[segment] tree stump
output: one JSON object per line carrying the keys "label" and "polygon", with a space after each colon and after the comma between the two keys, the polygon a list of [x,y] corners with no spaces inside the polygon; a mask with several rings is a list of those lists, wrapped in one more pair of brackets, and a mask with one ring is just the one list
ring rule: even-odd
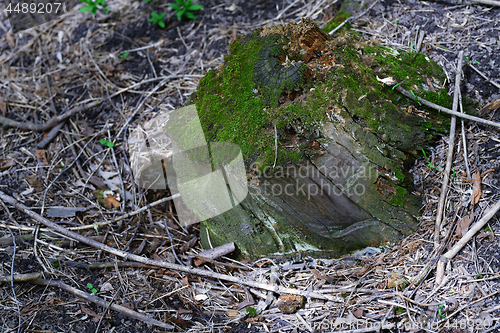
{"label": "tree stump", "polygon": [[394,241],[416,229],[421,199],[414,192],[412,179],[408,169],[421,150],[445,132],[449,123],[445,116],[414,103],[377,80],[391,76],[416,95],[447,107],[452,103],[444,87],[445,77],[440,67],[421,53],[410,53],[381,46],[376,40],[366,40],[355,33],[347,31],[334,38],[328,37],[313,21],[305,19],[301,23],[261,29],[233,41],[222,66],[205,74],[190,102],[195,103],[207,142],[233,142],[242,149],[249,183],[248,195],[238,207],[201,223],[201,238],[204,249],[234,241],[241,256],[254,257],[267,255],[304,254],[316,256],[337,256],[369,246],[379,246]]}

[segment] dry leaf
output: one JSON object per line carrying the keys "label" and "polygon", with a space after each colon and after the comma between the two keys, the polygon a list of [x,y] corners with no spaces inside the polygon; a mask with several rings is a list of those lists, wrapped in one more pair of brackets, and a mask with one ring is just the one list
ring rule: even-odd
{"label": "dry leaf", "polygon": [[100,189],[106,189],[107,187],[103,180],[101,178],[94,175],[87,180],[94,185]]}
{"label": "dry leaf", "polygon": [[457,225],[456,234],[458,238],[460,238],[468,232],[469,227],[474,219],[474,214],[470,214],[470,215],[464,217],[460,219]]}
{"label": "dry leaf", "polygon": [[8,31],[6,35],[6,39],[10,47],[14,48],[15,46],[15,42],[13,37],[11,31]]}
{"label": "dry leaf", "polygon": [[483,239],[488,238],[489,241],[492,242],[494,241],[494,236],[495,236],[493,232],[492,231],[488,231],[486,232],[482,232],[478,235],[476,236],[476,240],[479,242],[481,242]]}
{"label": "dry leaf", "polygon": [[473,192],[471,198],[471,204],[473,205],[479,202],[481,195],[481,177],[479,171],[475,171],[477,172],[473,175]]}
{"label": "dry leaf", "polygon": [[116,209],[120,207],[120,203],[119,201],[120,199],[119,194],[115,194],[113,191],[109,190],[94,190],[93,193],[99,203],[109,209],[113,207]]}
{"label": "dry leaf", "polygon": [[6,105],[3,99],[0,98],[0,110],[2,113],[3,117],[6,117],[6,109],[7,111]]}
{"label": "dry leaf", "polygon": [[47,164],[48,164],[48,161],[46,155],[46,150],[40,149],[39,150],[35,150],[35,154],[34,152],[35,157],[42,161],[42,163]]}
{"label": "dry leaf", "polygon": [[363,309],[359,308],[353,312],[353,315],[358,319],[362,318],[363,314]]}
{"label": "dry leaf", "polygon": [[110,208],[113,207],[116,209],[118,209],[120,207],[120,203],[117,199],[117,194],[112,194],[114,195],[108,194],[107,195],[104,199],[105,205],[106,208]]}
{"label": "dry leaf", "polygon": [[182,280],[182,284],[183,288],[185,286],[190,286],[189,281],[187,276],[183,276]]}

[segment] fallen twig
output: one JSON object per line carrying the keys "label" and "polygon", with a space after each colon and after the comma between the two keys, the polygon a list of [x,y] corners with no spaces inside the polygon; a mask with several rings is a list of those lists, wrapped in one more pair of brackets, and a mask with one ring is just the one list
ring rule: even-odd
{"label": "fallen twig", "polygon": [[159,321],[120,305],[115,304],[111,304],[96,296],[82,291],[78,289],[72,287],[60,281],[54,280],[41,279],[30,281],[30,283],[41,285],[57,287],[73,294],[88,301],[92,302],[101,306],[105,308],[110,308],[131,318],[137,319],[149,324],[153,325],[167,329],[174,329],[175,326]]}
{"label": "fallen twig", "polygon": [[420,51],[425,34],[425,32],[424,30],[420,30],[415,51],[417,52],[421,52]]}
{"label": "fallen twig", "polygon": [[[434,109],[451,115],[470,120],[480,123],[500,128],[500,123],[491,121],[481,118],[473,116],[463,113],[451,110],[418,97],[418,101],[422,104],[429,107]],[[414,95],[400,86],[402,85],[398,85],[393,88],[401,93],[405,96],[412,100],[416,100]],[[389,84],[387,85],[393,86],[393,84]]]}
{"label": "fallen twig", "polygon": [[[434,243],[436,249],[439,243],[439,237],[444,210],[444,204],[446,197],[449,178],[453,157],[454,143],[456,124],[456,116],[452,116],[451,120],[448,147],[448,151],[445,169],[443,174],[443,178],[439,202],[438,203],[437,214],[435,223],[434,236]],[[452,108],[455,113],[458,108],[459,101],[460,85],[461,76],[463,60],[463,51],[460,51],[458,58],[458,63],[456,71],[455,82],[455,87],[453,104]]]}
{"label": "fallen twig", "polygon": [[36,124],[29,122],[20,122],[7,118],[0,116],[0,123],[8,127],[12,127],[24,130],[29,130],[37,132],[41,132],[46,131],[54,127],[65,120],[78,113],[87,110],[96,106],[102,102],[99,100],[94,100],[87,104],[78,106],[61,115],[52,118],[46,122],[42,124]]}
{"label": "fallen twig", "polygon": [[500,199],[479,221],[472,225],[468,232],[447,252],[440,258],[437,266],[436,277],[436,285],[439,285],[444,275],[444,271],[446,263],[456,255],[462,248],[496,213],[500,208]]}
{"label": "fallen twig", "polygon": [[471,0],[472,2],[480,4],[495,6],[500,7],[500,1],[488,0]]}
{"label": "fallen twig", "polygon": [[191,274],[213,278],[267,290],[282,294],[293,294],[316,299],[320,299],[334,301],[338,300],[335,297],[314,292],[303,290],[288,288],[276,285],[271,285],[251,280],[244,277],[238,277],[212,272],[201,269],[155,260],[136,255],[116,249],[74,232],[70,231],[63,227],[57,224],[52,222],[29,209],[15,199],[0,191],[0,199],[12,205],[32,218],[53,230],[57,231],[63,235],[88,245],[120,257],[155,266],[179,271]]}
{"label": "fallen twig", "polygon": [[39,279],[42,275],[42,273],[40,272],[35,272],[37,273],[16,274],[5,276],[0,276],[0,284],[5,283],[9,283],[12,281],[17,283],[18,282],[27,282],[31,280]]}
{"label": "fallen twig", "polygon": [[500,89],[500,84],[497,83],[493,81],[489,78],[483,73],[473,65],[469,62],[469,64],[468,65],[481,76],[489,83],[493,85],[499,89]]}
{"label": "fallen twig", "polygon": [[360,14],[356,16],[352,16],[348,18],[345,20],[334,29],[327,34],[332,35],[343,26],[347,23],[351,21],[355,20],[363,16],[369,12],[379,1],[380,0],[377,0],[368,7],[365,11]]}
{"label": "fallen twig", "polygon": [[93,228],[102,226],[114,223],[119,221],[136,215],[157,205],[174,199],[181,196],[179,195],[181,194],[176,194],[171,196],[163,198],[151,203],[144,206],[132,212],[124,214],[124,215],[110,221],[102,222],[98,222],[91,225],[82,226],[69,228],[68,230],[78,230],[93,229]]}

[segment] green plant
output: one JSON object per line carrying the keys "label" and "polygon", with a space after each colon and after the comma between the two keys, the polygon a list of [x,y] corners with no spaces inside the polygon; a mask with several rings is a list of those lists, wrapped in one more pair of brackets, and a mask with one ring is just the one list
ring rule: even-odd
{"label": "green plant", "polygon": [[80,13],[81,12],[91,11],[92,15],[96,15],[97,10],[99,10],[103,13],[106,13],[110,11],[106,7],[106,0],[95,0],[97,1],[89,0],[81,0],[79,1],[88,4],[88,6],[85,6],[79,9]]}
{"label": "green plant", "polygon": [[469,63],[474,63],[480,65],[481,63],[475,60],[472,60],[472,61],[467,57],[465,55],[463,56],[465,60]]}
{"label": "green plant", "polygon": [[443,308],[445,305],[445,303],[441,304],[438,308],[438,312],[439,316],[444,318],[447,316],[441,313],[443,312],[441,312]]}
{"label": "green plant", "polygon": [[257,312],[255,308],[249,307],[245,309],[248,316],[249,317],[253,317],[257,316]]}
{"label": "green plant", "polygon": [[123,53],[119,56],[121,59],[122,59],[126,57],[130,54],[129,52],[125,52]]}
{"label": "green plant", "polygon": [[103,145],[108,146],[106,147],[112,148],[114,147],[114,143],[112,142],[110,142],[104,139],[101,139],[99,142]]}
{"label": "green plant", "polygon": [[163,13],[160,15],[157,13],[153,11],[152,13],[151,11],[151,16],[152,16],[148,21],[154,24],[158,24],[161,28],[165,28],[165,23],[163,20],[165,13]]}
{"label": "green plant", "polygon": [[400,315],[405,313],[406,311],[405,309],[400,307],[396,307],[395,310],[396,315]]}
{"label": "green plant", "polygon": [[96,294],[97,293],[97,289],[95,289],[91,283],[88,283],[87,286],[89,288],[93,294]]}
{"label": "green plant", "polygon": [[435,170],[439,171],[439,168],[435,167],[431,162],[427,160],[427,157],[425,152],[423,148],[422,150],[424,157],[425,161],[428,165],[428,167],[432,169],[437,169]]}
{"label": "green plant", "polygon": [[172,3],[168,5],[168,6],[172,8],[176,11],[176,15],[178,20],[181,21],[183,17],[185,17],[189,19],[195,19],[196,15],[191,12],[199,10],[203,8],[203,5],[199,5],[199,4],[192,5],[192,0],[188,0],[184,2],[183,0],[175,0],[176,3]]}

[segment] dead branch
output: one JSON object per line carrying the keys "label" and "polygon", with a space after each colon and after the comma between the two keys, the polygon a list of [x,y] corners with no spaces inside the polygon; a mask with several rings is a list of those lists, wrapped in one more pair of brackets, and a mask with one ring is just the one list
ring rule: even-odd
{"label": "dead branch", "polygon": [[[451,120],[448,147],[448,151],[445,169],[443,174],[443,178],[439,202],[438,201],[437,215],[435,223],[434,236],[435,248],[437,248],[439,243],[439,237],[441,226],[444,210],[444,205],[446,197],[449,178],[452,164],[453,156],[456,122],[456,116],[452,116]],[[458,62],[455,79],[455,87],[453,105],[453,111],[457,111],[459,102],[460,86],[463,58],[463,51],[460,51],[458,58]]]}
{"label": "dead branch", "polygon": [[94,295],[89,294],[78,289],[72,287],[60,281],[54,280],[41,279],[37,279],[29,282],[31,283],[39,285],[51,286],[59,288],[71,293],[81,298],[99,305],[105,308],[110,308],[131,318],[140,320],[146,323],[167,329],[173,329],[176,328],[172,325],[150,318],[145,315],[132,310],[122,306],[116,304],[112,304]]}
{"label": "dead branch", "polygon": [[58,232],[65,236],[114,255],[146,264],[196,275],[218,279],[248,286],[267,290],[281,294],[293,294],[318,299],[336,301],[335,297],[314,292],[303,290],[287,288],[281,286],[262,283],[242,277],[232,276],[208,271],[201,269],[151,259],[136,255],[116,249],[74,232],[70,231],[63,227],[46,219],[33,211],[13,198],[0,191],[0,199],[12,205],[32,218],[53,230]]}
{"label": "dead branch", "polygon": [[[460,118],[471,120],[476,122],[500,128],[500,123],[491,121],[481,118],[477,117],[451,110],[433,103],[419,97],[417,101],[424,105],[434,109],[438,111],[444,112],[451,115],[456,116]],[[416,101],[415,96],[403,88],[398,84],[394,88],[405,96],[412,100]]]}
{"label": "dead branch", "polygon": [[3,124],[4,126],[16,128],[24,130],[29,130],[37,132],[41,132],[46,131],[54,127],[65,120],[78,113],[92,108],[98,105],[103,101],[100,100],[95,100],[85,105],[81,105],[76,107],[61,115],[55,117],[42,124],[36,124],[29,122],[20,122],[7,118],[0,116],[0,124]]}
{"label": "dead branch", "polygon": [[436,274],[436,285],[439,285],[444,275],[444,271],[446,263],[456,255],[483,226],[493,217],[500,208],[500,199],[479,221],[475,223],[463,237],[447,252],[440,258],[438,264]]}
{"label": "dead branch", "polygon": [[471,1],[478,4],[482,4],[487,5],[500,7],[500,1],[488,0],[473,0]]}
{"label": "dead branch", "polygon": [[2,276],[0,276],[0,284],[5,283],[10,283],[11,281],[16,282],[28,282],[31,280],[39,279],[42,275],[42,273],[38,272],[34,272],[36,273],[17,274],[13,274],[12,278],[12,280],[10,275]]}

